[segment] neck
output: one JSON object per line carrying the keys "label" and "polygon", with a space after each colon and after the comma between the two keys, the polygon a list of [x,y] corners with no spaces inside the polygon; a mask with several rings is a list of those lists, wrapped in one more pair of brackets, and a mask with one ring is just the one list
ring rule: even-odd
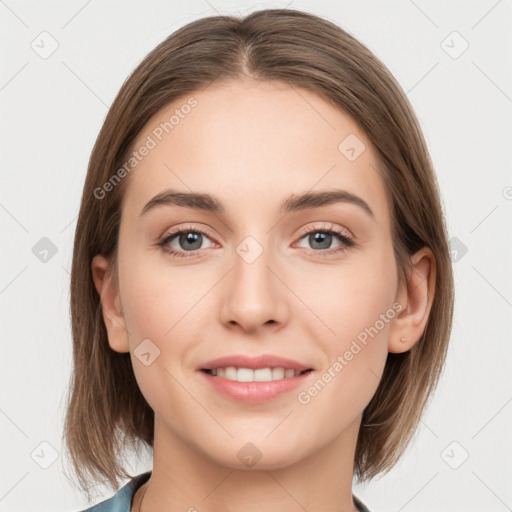
{"label": "neck", "polygon": [[[219,510],[230,512],[241,510],[248,512],[295,512],[301,508],[310,512],[332,511],[339,512],[353,512],[352,489],[353,464],[360,417],[345,429],[341,435],[314,452],[305,456],[298,450],[286,460],[297,458],[287,465],[274,459],[264,464],[264,453],[259,461],[251,468],[240,468],[240,461],[236,457],[224,464],[208,456],[197,448],[185,443],[155,415],[155,430],[153,468],[152,474],[147,484],[141,487],[134,500],[132,510],[138,512],[143,493],[141,512],[153,511],[180,512],[215,512]],[[226,446],[226,454],[233,450],[232,445],[244,446],[244,442],[234,442],[230,439],[231,445]]]}

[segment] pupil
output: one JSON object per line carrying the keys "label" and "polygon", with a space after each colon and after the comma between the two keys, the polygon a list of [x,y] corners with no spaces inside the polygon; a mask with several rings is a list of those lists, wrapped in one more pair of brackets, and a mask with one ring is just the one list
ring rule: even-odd
{"label": "pupil", "polygon": [[313,242],[318,243],[316,242],[321,243],[319,247],[315,247],[321,249],[325,249],[329,248],[332,236],[332,235],[327,233],[321,232],[317,232],[311,235],[310,236],[310,242],[313,248],[315,248],[314,246]]}
{"label": "pupil", "polygon": [[191,250],[195,250],[200,248],[202,242],[200,233],[192,232],[188,232],[188,233],[180,235],[180,244],[184,249],[188,248]]}

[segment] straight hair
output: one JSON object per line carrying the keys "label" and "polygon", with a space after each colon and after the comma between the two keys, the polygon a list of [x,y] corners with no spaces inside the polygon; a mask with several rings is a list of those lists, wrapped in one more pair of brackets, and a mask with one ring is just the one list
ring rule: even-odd
{"label": "straight hair", "polygon": [[109,346],[101,311],[100,298],[94,286],[91,269],[92,258],[99,253],[109,258],[115,267],[122,203],[129,176],[115,183],[106,197],[100,198],[97,191],[115,175],[127,160],[135,140],[153,115],[168,104],[216,83],[248,78],[261,81],[278,81],[313,92],[350,115],[366,135],[375,149],[391,209],[392,240],[399,282],[404,283],[412,268],[410,256],[425,245],[431,249],[436,261],[435,293],[428,322],[420,340],[406,353],[389,353],[381,380],[375,394],[363,412],[355,454],[354,473],[362,482],[392,468],[410,442],[426,405],[437,384],[445,360],[453,316],[454,286],[447,232],[435,173],[419,123],[403,90],[387,68],[368,48],[333,22],[302,11],[286,9],[267,9],[254,12],[244,17],[213,16],[193,21],[174,32],[147,55],[123,84],[108,112],[91,154],[75,234],[71,275],[70,303],[73,346],[73,366],[67,400],[64,435],[71,462],[81,487],[88,494],[92,482],[106,482],[114,489],[118,488],[119,480],[133,477],[124,468],[123,457],[127,448],[153,447],[154,414],[137,385],[129,354],[115,352]]}

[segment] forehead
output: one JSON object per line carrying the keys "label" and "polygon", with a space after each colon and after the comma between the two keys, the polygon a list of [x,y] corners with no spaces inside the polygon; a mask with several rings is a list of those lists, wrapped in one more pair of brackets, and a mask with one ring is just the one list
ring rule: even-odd
{"label": "forehead", "polygon": [[369,140],[352,118],[340,108],[335,107],[315,93],[280,82],[232,81],[225,83],[216,83],[182,98],[163,108],[152,117],[138,136],[133,146],[134,151],[145,145],[151,148],[130,173],[124,204],[135,216],[154,195],[171,188],[186,192],[204,192],[217,196],[228,209],[243,198],[243,208],[269,208],[291,194],[320,189],[342,189],[360,196],[369,203],[377,218],[385,225],[388,212],[384,183],[380,175],[379,164]]}

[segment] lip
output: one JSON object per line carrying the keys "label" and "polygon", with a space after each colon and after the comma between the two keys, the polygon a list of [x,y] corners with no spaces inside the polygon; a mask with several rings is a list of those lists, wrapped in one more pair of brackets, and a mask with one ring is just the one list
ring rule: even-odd
{"label": "lip", "polygon": [[[298,370],[302,371],[314,368],[305,365],[294,360],[274,355],[264,354],[259,356],[253,357],[242,355],[234,355],[222,357],[209,361],[200,366],[197,370],[209,370],[219,368],[223,368],[231,366],[238,368],[258,369],[265,368],[281,368]],[[289,379],[294,379],[294,377]]]}
{"label": "lip", "polygon": [[261,403],[272,399],[291,391],[301,385],[315,372],[313,370],[296,376],[268,382],[244,382],[232,381],[224,378],[211,375],[202,370],[198,372],[214,390],[230,398],[246,403]]}

